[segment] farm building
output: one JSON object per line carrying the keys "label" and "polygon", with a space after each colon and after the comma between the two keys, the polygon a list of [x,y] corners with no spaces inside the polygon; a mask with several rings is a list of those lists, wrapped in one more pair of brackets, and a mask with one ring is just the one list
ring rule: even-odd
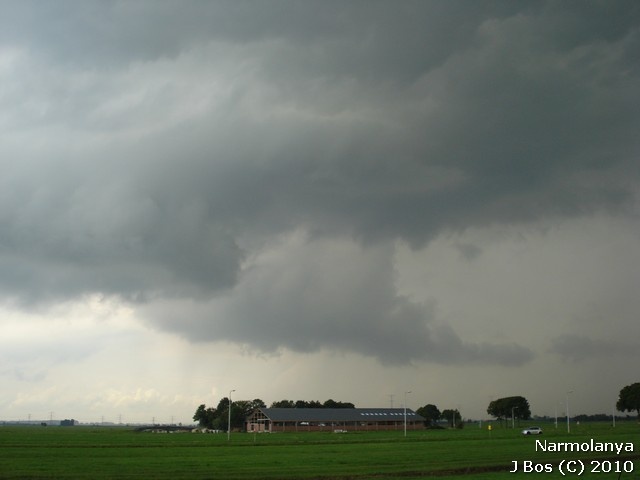
{"label": "farm building", "polygon": [[[404,408],[263,408],[259,408],[246,418],[246,431],[252,432],[351,431],[378,430],[404,430],[405,412]],[[424,418],[410,409],[406,409],[406,419],[407,429],[424,429]]]}

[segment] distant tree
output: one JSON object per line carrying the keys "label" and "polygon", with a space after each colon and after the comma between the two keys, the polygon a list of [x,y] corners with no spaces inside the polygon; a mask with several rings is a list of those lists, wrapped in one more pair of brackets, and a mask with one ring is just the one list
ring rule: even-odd
{"label": "distant tree", "polygon": [[597,422],[612,421],[612,415],[608,414],[601,413],[599,414],[589,414],[591,415],[583,414],[579,414],[574,417],[575,420],[581,422]]}
{"label": "distant tree", "polygon": [[455,410],[451,409],[446,409],[442,411],[441,418],[442,418],[446,419],[449,424],[450,422],[451,427],[454,428],[461,421],[461,417],[460,413],[456,408]]}
{"label": "distant tree", "polygon": [[635,411],[640,419],[640,383],[633,383],[622,388],[619,394],[619,398],[616,404],[617,410],[630,412]]}
{"label": "distant tree", "polygon": [[[223,397],[219,402],[215,410],[216,414],[213,424],[213,428],[220,430],[227,430],[229,421],[229,402],[230,402],[228,397]],[[233,419],[232,422],[233,425]]]}
{"label": "distant tree", "polygon": [[298,400],[294,402],[293,400],[285,400],[275,401],[271,404],[271,408],[355,408],[354,404],[350,402],[341,402],[330,399],[321,404],[319,401],[312,401]]}
{"label": "distant tree", "polygon": [[251,401],[251,411],[252,411],[259,408],[266,408],[266,406],[265,402],[258,398]]}
{"label": "distant tree", "polygon": [[[198,422],[201,427],[215,429],[226,430],[228,425],[229,417],[229,398],[225,397],[219,401],[217,408],[207,408],[205,404],[200,405],[193,416],[193,420]],[[251,413],[258,408],[263,408],[267,405],[260,399],[255,399],[250,401],[244,400],[233,401],[231,409],[231,428],[242,428],[246,417]]]}
{"label": "distant tree", "polygon": [[512,418],[512,417],[520,419],[529,419],[531,415],[530,407],[528,401],[523,396],[512,396],[498,399],[491,401],[487,409],[488,414],[500,420],[504,420]]}
{"label": "distant tree", "polygon": [[247,400],[237,400],[231,402],[231,412],[229,412],[229,397],[224,397],[219,402],[215,412],[216,412],[212,428],[223,430],[227,430],[229,423],[229,417],[231,417],[231,429],[240,429],[244,427],[245,418],[251,414],[256,408],[263,408],[267,405],[261,399]]}
{"label": "distant tree", "polygon": [[252,401],[244,400],[237,400],[232,403],[232,417],[236,410],[237,411],[246,416],[247,416],[254,410],[252,405]]}
{"label": "distant tree", "polygon": [[216,419],[216,410],[213,408],[208,408],[202,403],[197,409],[193,417],[193,420],[198,422],[201,427],[210,428],[214,428],[214,423]]}
{"label": "distant tree", "polygon": [[[231,411],[231,429],[243,429],[246,417],[250,415],[255,409],[253,406],[253,401],[241,400],[236,401],[232,402]],[[227,415],[228,417],[228,410]]]}
{"label": "distant tree", "polygon": [[332,399],[327,399],[323,404],[323,408],[355,408],[355,404],[348,402],[344,402],[336,401]]}
{"label": "distant tree", "polygon": [[229,398],[227,397],[223,397],[219,402],[216,408],[217,411],[220,412],[226,411],[228,407],[229,403]]}
{"label": "distant tree", "polygon": [[295,403],[291,400],[279,400],[281,401],[276,401],[272,402],[271,407],[272,408],[293,408],[295,407]]}
{"label": "distant tree", "polygon": [[415,412],[425,418],[425,424],[428,426],[433,426],[436,421],[441,418],[441,413],[435,405],[431,404],[428,404],[424,406],[417,409]]}

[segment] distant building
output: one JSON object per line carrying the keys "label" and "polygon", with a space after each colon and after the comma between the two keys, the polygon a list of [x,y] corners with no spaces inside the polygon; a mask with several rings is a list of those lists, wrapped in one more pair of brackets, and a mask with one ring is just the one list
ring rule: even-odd
{"label": "distant building", "polygon": [[[246,432],[293,432],[316,431],[365,431],[388,430],[404,430],[405,412],[404,408],[340,408],[336,409],[328,408],[259,408],[246,418]],[[406,424],[408,430],[423,429],[425,419],[407,407],[406,412]]]}
{"label": "distant building", "polygon": [[77,420],[71,419],[60,420],[60,426],[73,426],[78,424]]}

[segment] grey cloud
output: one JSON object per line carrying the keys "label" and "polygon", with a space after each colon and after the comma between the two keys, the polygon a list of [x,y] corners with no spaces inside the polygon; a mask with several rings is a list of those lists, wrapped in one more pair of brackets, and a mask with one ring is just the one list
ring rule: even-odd
{"label": "grey cloud", "polygon": [[482,249],[476,245],[467,243],[459,243],[454,246],[459,252],[462,257],[469,261],[474,260],[482,254]]}
{"label": "grey cloud", "polygon": [[[309,250],[265,271],[245,268],[278,238],[297,230],[308,231],[315,242],[353,240],[375,252],[401,238],[419,249],[443,231],[589,214],[601,209],[625,213],[638,189],[639,71],[633,56],[638,50],[640,15],[636,2],[561,4],[554,2],[308,2],[234,2],[177,3],[169,2],[60,2],[42,7],[39,3],[11,2],[0,20],[3,61],[0,80],[8,80],[12,95],[2,98],[0,160],[3,170],[0,195],[0,287],[4,296],[31,302],[53,301],[99,292],[142,303],[152,311],[159,299],[198,300],[194,321],[161,314],[155,324],[197,338],[245,341],[260,317],[265,331],[258,343],[264,350],[345,348],[397,363],[418,358],[450,362],[458,360],[521,364],[532,356],[525,347],[470,344],[445,328],[439,331],[432,312],[395,293],[389,256]],[[304,258],[317,254],[341,259],[342,265]],[[461,253],[473,256],[474,250],[461,246]],[[334,285],[330,280],[335,274],[345,278]]]}
{"label": "grey cloud", "polygon": [[[274,152],[270,178],[286,179],[273,190],[270,205],[282,205],[297,218],[310,218],[316,228],[348,232],[364,239],[401,236],[419,246],[443,229],[498,222],[531,221],[550,214],[561,216],[589,213],[601,207],[618,208],[633,200],[628,174],[638,175],[632,152],[639,147],[634,135],[638,119],[629,98],[636,98],[637,75],[627,69],[625,56],[636,48],[637,29],[622,29],[603,46],[600,35],[559,50],[538,35],[547,17],[521,15],[479,23],[474,41],[456,50],[439,66],[425,70],[408,85],[397,81],[370,83],[356,72],[326,79],[319,73],[291,77],[287,71],[267,84],[274,92],[264,110],[286,106],[287,115],[272,117],[265,136],[287,140]],[[325,100],[334,98],[339,106],[327,119]],[[294,136],[285,135],[294,122]]]}
{"label": "grey cloud", "polygon": [[[60,238],[52,238],[44,252],[40,245],[26,242],[13,249],[11,255],[0,255],[3,272],[0,279],[4,294],[30,303],[50,301],[96,292],[119,296],[127,300],[148,299],[160,294],[171,297],[185,295],[197,297],[233,285],[242,254],[233,240],[223,233],[215,232],[215,228],[192,223],[183,216],[169,227],[164,224],[168,219],[141,229],[136,228],[125,233],[116,231],[97,239],[89,231],[80,232],[69,239],[68,232]],[[52,229],[45,229],[42,235],[51,237]],[[32,231],[35,236],[39,231]]]}
{"label": "grey cloud", "polygon": [[446,364],[473,363],[518,366],[534,358],[530,350],[519,345],[479,344],[462,340],[450,327],[440,324],[432,306],[417,304],[409,298],[398,295],[393,284],[392,248],[386,246],[359,248],[347,242],[313,241],[288,243],[256,263],[239,283],[231,297],[209,303],[165,304],[150,307],[145,311],[149,322],[187,337],[193,341],[217,341],[228,340],[247,345],[249,350],[273,352],[286,348],[301,352],[312,352],[322,349],[353,351],[379,359],[382,363],[397,364],[423,360]]}
{"label": "grey cloud", "polygon": [[566,361],[581,362],[591,360],[602,360],[610,358],[636,358],[640,356],[640,352],[636,343],[621,341],[612,341],[592,338],[586,335],[572,334],[563,334],[552,341],[548,351],[558,355]]}
{"label": "grey cloud", "polygon": [[[322,53],[329,46],[328,55],[312,56],[305,70],[324,71],[329,64],[345,69],[378,75],[395,71],[402,76],[409,70],[424,68],[424,57],[430,60],[427,65],[442,59],[449,47],[468,41],[479,19],[489,16],[505,16],[513,13],[514,9],[510,2],[479,3],[407,1],[400,5],[385,1],[355,1],[346,3],[337,1],[307,2],[303,5],[293,0],[272,0],[265,2],[222,0],[177,4],[171,1],[103,2],[84,2],[76,0],[67,0],[45,5],[36,1],[4,2],[1,40],[26,43],[39,53],[43,53],[57,62],[87,66],[99,60],[103,69],[134,61],[144,61],[176,56],[195,44],[211,40],[232,43],[256,43],[276,39],[313,48],[306,51]],[[447,40],[447,49],[441,46]]]}

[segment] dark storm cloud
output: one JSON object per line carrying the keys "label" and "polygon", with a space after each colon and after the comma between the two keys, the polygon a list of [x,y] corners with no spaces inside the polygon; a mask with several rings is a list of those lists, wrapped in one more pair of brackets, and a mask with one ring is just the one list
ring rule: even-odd
{"label": "dark storm cloud", "polygon": [[[640,48],[640,9],[636,2],[471,2],[232,2],[60,2],[54,3],[4,2],[0,25],[0,75],[10,94],[0,98],[1,143],[0,284],[5,296],[32,303],[99,292],[153,305],[156,298],[195,299],[215,312],[199,312],[193,322],[159,314],[157,324],[192,338],[240,341],[259,324],[266,332],[253,342],[266,350],[340,348],[399,362],[419,358],[449,362],[475,360],[519,364],[532,356],[524,347],[469,344],[425,309],[398,294],[392,280],[391,244],[401,238],[417,248],[446,230],[587,214],[603,209],[621,212],[632,202],[638,185],[639,75],[635,54]],[[338,262],[314,265],[284,257],[273,267],[275,278],[295,278],[272,285],[250,266],[253,258],[294,230],[303,230],[319,242],[350,239],[365,247]],[[354,278],[337,286],[328,280],[353,264]],[[480,250],[460,245],[460,252],[471,259]],[[314,240],[309,240],[306,255],[315,254]]]}
{"label": "dark storm cloud", "polygon": [[185,335],[192,341],[214,341],[222,338],[246,345],[249,351],[276,352],[283,346],[301,352],[313,352],[323,349],[353,351],[376,358],[387,364],[400,364],[423,360],[446,364],[472,363],[517,366],[531,360],[533,354],[529,349],[516,345],[466,343],[449,326],[438,323],[433,306],[415,303],[410,298],[396,294],[393,279],[393,249],[387,246],[360,248],[346,242],[326,241],[304,241],[297,239],[287,243],[285,247],[256,262],[251,271],[236,287],[234,294],[224,301],[209,303],[179,303],[172,307],[162,304],[150,307],[147,316],[167,329]]}
{"label": "dark storm cloud", "polygon": [[[274,64],[286,68],[288,76],[295,70],[303,75],[324,74],[327,70],[356,71],[377,75],[406,76],[407,71],[420,72],[427,65],[439,62],[449,54],[452,46],[466,43],[473,34],[478,21],[489,16],[511,15],[516,9],[507,2],[491,5],[478,2],[432,2],[429,6],[419,1],[407,1],[400,5],[385,1],[333,1],[299,3],[294,0],[272,0],[268,2],[225,0],[179,4],[170,1],[102,2],[85,2],[77,0],[64,0],[53,4],[43,4],[36,1],[2,2],[3,11],[1,39],[7,42],[25,44],[57,62],[109,68],[124,62],[153,60],[164,57],[173,57],[200,42],[219,41],[230,44],[262,42],[275,39],[303,47],[293,61]],[[312,68],[320,58],[324,61]],[[319,55],[308,57],[304,52]]]}

